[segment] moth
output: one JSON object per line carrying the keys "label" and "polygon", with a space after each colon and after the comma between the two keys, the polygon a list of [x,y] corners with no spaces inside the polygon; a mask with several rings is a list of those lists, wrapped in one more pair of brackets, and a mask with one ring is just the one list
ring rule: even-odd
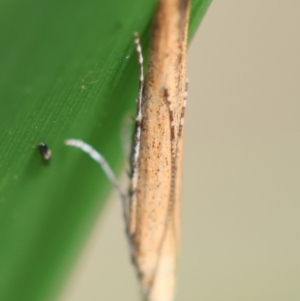
{"label": "moth", "polygon": [[143,57],[139,37],[135,34],[135,44],[139,59],[140,71],[140,79],[137,103],[137,114],[135,120],[135,131],[132,146],[129,194],[123,193],[112,171],[103,156],[87,144],[79,140],[72,139],[66,140],[65,144],[77,147],[88,153],[95,160],[99,163],[110,180],[119,192],[122,200],[125,220],[125,224],[132,260],[136,268],[141,285],[144,300],[151,301],[169,301],[174,300],[177,254],[178,256],[179,232],[180,192],[182,151],[182,132],[187,93],[186,65],[187,36],[190,5],[189,0],[160,0],[157,6],[152,29],[148,72],[144,82]]}

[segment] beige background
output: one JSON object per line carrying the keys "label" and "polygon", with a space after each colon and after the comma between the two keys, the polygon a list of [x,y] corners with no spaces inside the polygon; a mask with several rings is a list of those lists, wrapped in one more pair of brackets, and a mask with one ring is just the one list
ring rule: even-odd
{"label": "beige background", "polygon": [[[300,1],[259,0],[219,1],[214,0],[189,50],[189,71],[190,85],[186,118],[182,210],[183,227],[181,256],[179,266],[178,300],[233,301],[296,301],[300,300],[300,187],[300,104],[300,57]],[[106,217],[99,222],[77,267],[60,301],[139,300],[135,275],[129,261],[128,251],[123,233],[123,224],[119,202],[115,198],[106,209]]]}

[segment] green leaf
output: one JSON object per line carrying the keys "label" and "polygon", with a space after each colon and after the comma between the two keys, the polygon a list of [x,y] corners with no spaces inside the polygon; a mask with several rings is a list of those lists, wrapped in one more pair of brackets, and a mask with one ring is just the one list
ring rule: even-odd
{"label": "green leaf", "polygon": [[[151,20],[155,7],[155,0],[139,1],[121,0],[108,1],[90,0],[81,1],[35,0],[1,0],[0,5],[0,99],[1,103],[0,128],[0,300],[13,301],[53,300],[81,249],[96,218],[100,213],[111,186],[97,165],[79,150],[64,146],[65,138],[79,138],[91,144],[102,153],[117,172],[122,166],[123,161],[120,133],[125,115],[133,114],[138,83],[138,66],[133,43],[133,32],[138,31],[141,35],[143,47],[147,50]],[[194,0],[191,21],[191,34],[195,31],[211,0]],[[36,146],[39,142],[46,142],[53,154],[50,164],[44,164]]]}

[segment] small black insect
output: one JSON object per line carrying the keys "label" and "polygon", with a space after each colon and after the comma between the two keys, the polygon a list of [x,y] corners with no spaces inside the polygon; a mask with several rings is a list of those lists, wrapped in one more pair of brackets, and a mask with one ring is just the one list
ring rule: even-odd
{"label": "small black insect", "polygon": [[48,162],[52,156],[52,152],[51,151],[48,147],[44,142],[40,142],[38,145],[38,147],[39,151],[43,158],[45,162]]}

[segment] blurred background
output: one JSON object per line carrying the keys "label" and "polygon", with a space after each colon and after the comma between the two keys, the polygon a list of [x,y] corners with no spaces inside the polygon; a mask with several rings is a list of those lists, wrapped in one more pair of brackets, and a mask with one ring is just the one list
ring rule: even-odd
{"label": "blurred background", "polygon": [[[273,300],[300,300],[300,200],[300,107],[299,103],[300,95],[300,34],[300,2],[293,0],[287,1],[271,0],[261,1],[213,1],[189,49],[188,75],[190,81],[187,112],[185,119],[185,139],[182,202],[182,237],[179,267],[177,300],[197,301],[234,300]],[[130,263],[124,232],[124,225],[117,196],[114,192],[104,214],[96,225],[88,243],[58,301],[140,300],[135,273]]]}

